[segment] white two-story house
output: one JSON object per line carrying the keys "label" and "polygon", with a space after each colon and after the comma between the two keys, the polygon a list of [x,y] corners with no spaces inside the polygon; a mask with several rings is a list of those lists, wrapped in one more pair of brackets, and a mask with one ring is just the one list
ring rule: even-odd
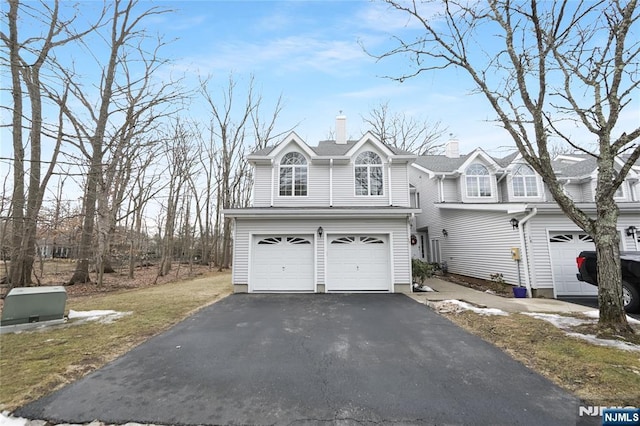
{"label": "white two-story house", "polygon": [[224,210],[224,215],[233,219],[233,283],[235,292],[411,292],[411,217],[420,211],[410,206],[409,167],[415,156],[387,146],[368,133],[355,141],[346,139],[346,117],[338,116],[336,122],[336,141],[321,141],[317,146],[310,146],[293,132],[278,144],[250,154],[247,158],[254,170],[253,200],[250,208]]}
{"label": "white two-story house", "polygon": [[[415,189],[414,204],[423,211],[416,217],[412,255],[423,260],[445,264],[450,273],[490,280],[491,274],[501,274],[508,284],[527,286],[529,295],[549,297],[593,295],[598,293],[595,287],[577,280],[575,259],[580,250],[594,250],[593,239],[564,215],[545,186],[540,176],[516,152],[503,158],[494,158],[479,148],[466,155],[460,155],[458,141],[452,140],[446,145],[446,155],[419,156],[410,168],[410,183]],[[581,209],[596,217],[594,198],[597,169],[595,159],[586,155],[559,156],[553,166],[566,191]],[[640,164],[631,170],[616,197],[620,213],[618,225],[622,250],[638,250],[640,245]]]}

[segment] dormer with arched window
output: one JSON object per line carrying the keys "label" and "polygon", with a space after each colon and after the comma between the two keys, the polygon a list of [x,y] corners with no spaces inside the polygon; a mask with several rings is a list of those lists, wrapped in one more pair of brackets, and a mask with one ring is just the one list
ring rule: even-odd
{"label": "dormer with arched window", "polygon": [[295,152],[289,152],[282,157],[279,167],[279,196],[307,196],[307,192],[308,164],[306,158],[301,153]]}
{"label": "dormer with arched window", "polygon": [[515,199],[522,198],[537,198],[541,196],[541,192],[538,183],[538,177],[533,168],[526,164],[517,164],[513,170],[511,180],[511,194]]}
{"label": "dormer with arched window", "polygon": [[370,151],[363,151],[356,157],[354,170],[355,180],[355,196],[384,196],[384,188],[383,165],[380,156],[374,152]]}
{"label": "dormer with arched window", "polygon": [[492,197],[491,175],[487,167],[480,163],[476,162],[468,166],[465,171],[466,195],[467,198],[488,198]]}

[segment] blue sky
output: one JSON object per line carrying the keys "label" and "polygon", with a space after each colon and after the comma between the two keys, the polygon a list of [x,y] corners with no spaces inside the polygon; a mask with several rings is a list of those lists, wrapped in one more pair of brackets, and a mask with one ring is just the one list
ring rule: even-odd
{"label": "blue sky", "polygon": [[[388,102],[390,109],[422,120],[439,121],[459,140],[462,154],[479,147],[497,156],[516,148],[506,131],[490,121],[496,116],[484,96],[471,94],[473,84],[465,72],[454,68],[426,73],[400,83],[384,76],[399,76],[410,71],[410,62],[406,57],[396,56],[379,61],[364,52],[362,45],[373,52],[382,53],[394,47],[393,36],[410,36],[420,30],[405,15],[391,10],[383,2],[359,0],[333,1],[223,1],[205,0],[152,2],[144,0],[137,6],[141,10],[156,6],[173,10],[145,21],[144,28],[150,34],[161,34],[169,43],[159,52],[172,63],[160,71],[160,76],[184,76],[184,83],[194,89],[200,76],[212,76],[212,88],[224,89],[231,72],[240,85],[236,94],[243,94],[242,84],[253,74],[257,91],[262,94],[264,111],[269,112],[281,94],[285,103],[278,122],[280,131],[297,125],[296,132],[311,145],[328,137],[335,124],[335,117],[341,110],[347,117],[348,137],[357,138],[368,130],[360,118],[382,103]],[[97,84],[99,71],[90,55],[106,60],[103,41],[97,40],[94,33],[84,49],[62,50],[58,57],[75,61],[77,70],[87,76],[93,85]],[[79,3],[80,17],[78,24],[94,19],[103,2],[85,1]],[[640,101],[636,98],[621,120],[621,129],[637,125]],[[182,115],[205,119],[206,109],[202,99],[195,98]],[[10,156],[10,138],[6,128],[0,131],[2,156]],[[486,50],[492,50],[491,42],[498,39],[488,34],[479,41]],[[0,93],[3,105],[10,105],[8,90]],[[3,87],[10,87],[8,74],[0,75]],[[36,29],[23,26],[20,31],[23,37]],[[4,123],[11,122],[6,109],[0,114]],[[0,172],[5,175],[7,163],[0,162]],[[67,8],[72,4],[64,1]],[[0,7],[6,8],[6,1]]]}
{"label": "blue sky", "polygon": [[[363,50],[362,45],[375,52],[383,52],[389,47],[392,34],[409,30],[406,17],[388,10],[387,5],[363,1],[208,1],[160,2],[161,6],[176,8],[175,12],[158,18],[154,30],[164,33],[167,40],[175,39],[164,51],[165,56],[173,58],[176,72],[187,72],[187,79],[197,79],[197,75],[211,75],[223,87],[231,71],[240,81],[253,74],[266,106],[274,104],[277,97],[282,94],[285,106],[279,121],[283,129],[299,123],[296,132],[311,145],[326,138],[334,126],[335,117],[341,110],[348,118],[349,137],[358,138],[367,130],[360,118],[382,102],[388,102],[391,110],[431,121],[440,121],[460,140],[463,153],[481,145],[490,149],[512,145],[505,131],[487,122],[493,116],[482,96],[470,96],[471,84],[463,73],[452,69],[438,73],[433,73],[399,83],[384,76],[398,76],[408,69],[408,61],[399,57],[378,62]],[[197,113],[198,106],[194,104],[192,113]]]}

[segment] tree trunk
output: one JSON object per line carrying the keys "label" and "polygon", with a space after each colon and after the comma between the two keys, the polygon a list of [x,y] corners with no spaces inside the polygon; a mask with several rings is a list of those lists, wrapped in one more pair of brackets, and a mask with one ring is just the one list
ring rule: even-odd
{"label": "tree trunk", "polygon": [[9,49],[12,84],[13,111],[12,118],[14,159],[13,170],[13,177],[14,183],[13,187],[11,215],[12,219],[12,238],[9,282],[11,287],[31,284],[31,271],[29,270],[23,245],[25,195],[24,176],[24,162],[25,156],[22,139],[22,119],[23,115],[22,88],[20,78],[21,64],[19,54],[19,48],[17,22],[18,8],[19,4],[17,0],[11,0],[8,16],[10,37]]}

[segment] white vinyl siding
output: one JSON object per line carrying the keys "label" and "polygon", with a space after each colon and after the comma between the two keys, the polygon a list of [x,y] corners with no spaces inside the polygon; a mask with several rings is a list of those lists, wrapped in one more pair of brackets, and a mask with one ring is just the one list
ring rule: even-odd
{"label": "white vinyl siding", "polygon": [[595,198],[595,183],[589,182],[581,185],[582,189],[582,201],[585,202],[594,202]]}
{"label": "white vinyl siding", "polygon": [[[317,254],[316,260],[317,276],[317,284],[325,284],[325,258],[324,251],[327,235],[348,233],[361,235],[372,234],[384,234],[389,236],[393,259],[391,270],[392,281],[396,284],[411,284],[410,259],[409,249],[410,245],[406,218],[376,219],[270,219],[261,220],[236,218],[235,227],[233,276],[234,284],[247,284],[249,276],[249,246],[250,235],[280,235],[306,235],[311,234],[315,235]],[[323,229],[323,237],[318,242],[317,230],[320,225]]]}
{"label": "white vinyl siding", "polygon": [[458,202],[462,201],[461,196],[460,197],[461,191],[459,181],[459,179],[445,179],[443,182],[443,202]]}
{"label": "white vinyl siding", "polygon": [[431,228],[439,218],[438,213],[438,209],[436,209],[435,204],[437,202],[439,181],[438,178],[430,178],[425,174],[411,167],[410,174],[410,182],[415,186],[416,194],[420,194],[420,207],[422,211],[421,213],[416,215],[416,229],[424,228],[428,226],[431,234]]}
{"label": "white vinyl siding", "polygon": [[266,207],[270,206],[271,200],[271,189],[272,169],[271,165],[267,165],[259,164],[254,167],[253,194],[253,207]]}
{"label": "white vinyl siding", "polygon": [[[308,167],[308,188],[307,195],[303,197],[279,196],[279,174],[275,172],[273,183],[271,173],[272,167],[268,165],[256,165],[255,171],[253,207],[270,207],[272,186],[274,195],[274,206],[279,207],[325,207],[329,207],[330,189],[329,184],[330,180],[328,164],[322,163],[318,164],[310,163]],[[352,164],[334,164],[333,173],[333,206],[389,206],[388,173],[391,173],[392,189],[391,199],[394,206],[409,206],[409,187],[406,163],[395,163],[384,172],[383,190],[385,195],[370,197],[356,197],[354,193],[354,169]]]}
{"label": "white vinyl siding", "polygon": [[564,186],[564,191],[573,201],[578,202],[584,202],[583,195],[583,185],[576,183],[570,183],[565,185]]}
{"label": "white vinyl siding", "polygon": [[409,193],[409,186],[407,169],[408,165],[405,163],[392,163],[389,168],[389,173],[391,174],[392,186],[391,190],[392,204],[395,206],[401,206],[406,207],[410,206]]}
{"label": "white vinyl siding", "polygon": [[279,196],[279,176],[276,172],[275,179],[273,183],[274,189],[274,207],[293,207],[316,206],[329,206],[329,172],[328,165],[322,164],[314,164],[312,163],[308,165],[307,186],[307,195],[302,197],[290,196]]}
{"label": "white vinyl siding", "polygon": [[[518,264],[511,259],[510,247],[520,247],[520,242],[518,230],[513,228],[509,223],[510,216],[503,212],[476,211],[448,209],[441,211],[443,228],[447,229],[448,236],[441,239],[440,246],[442,254],[442,260],[447,262],[449,272],[488,280],[491,274],[502,273],[506,282],[510,284],[518,284]],[[524,270],[521,268],[521,275],[524,280]]]}

